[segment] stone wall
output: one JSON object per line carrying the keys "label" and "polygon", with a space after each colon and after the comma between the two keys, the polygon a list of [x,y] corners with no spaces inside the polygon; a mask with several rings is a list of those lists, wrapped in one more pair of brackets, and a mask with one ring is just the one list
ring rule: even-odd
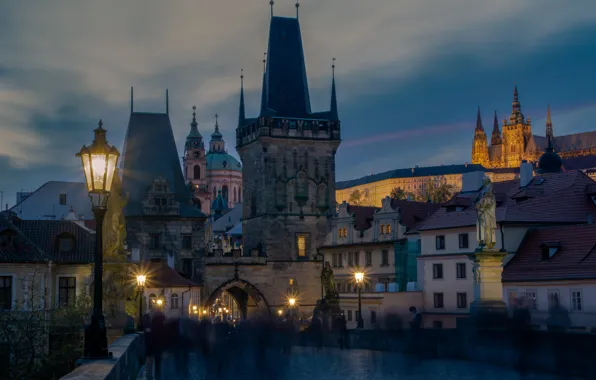
{"label": "stone wall", "polygon": [[[423,358],[434,358],[466,360],[488,363],[512,368],[516,368],[520,359],[528,370],[539,372],[555,372],[559,371],[568,376],[578,376],[596,380],[596,363],[593,359],[593,347],[596,347],[596,334],[562,333],[551,333],[544,331],[530,331],[522,338],[508,330],[475,330],[467,328],[459,329],[422,329],[416,339],[418,352]],[[409,330],[390,331],[386,330],[349,330],[349,348],[404,352],[411,352],[413,336]],[[338,334],[332,333],[325,337],[325,346],[338,347]],[[301,335],[301,344],[309,345],[308,332]],[[524,352],[519,347],[520,343],[526,343]]]}
{"label": "stone wall", "polygon": [[102,360],[86,360],[82,359],[75,370],[62,378],[72,380],[80,379],[91,380],[135,380],[142,365],[144,364],[146,355],[145,350],[144,336],[141,334],[130,334],[121,337],[109,345],[109,351],[113,354],[113,358]]}

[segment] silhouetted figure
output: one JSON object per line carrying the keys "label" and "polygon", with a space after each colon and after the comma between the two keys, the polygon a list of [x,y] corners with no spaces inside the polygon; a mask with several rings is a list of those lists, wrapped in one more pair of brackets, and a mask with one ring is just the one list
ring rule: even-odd
{"label": "silhouetted figure", "polygon": [[150,344],[154,360],[154,376],[157,380],[161,379],[161,368],[162,358],[166,345],[165,316],[161,311],[155,311],[152,317],[151,321]]}
{"label": "silhouetted figure", "polygon": [[410,351],[415,354],[419,354],[420,340],[420,336],[422,324],[422,315],[418,311],[416,307],[412,306],[409,308],[409,312],[412,314],[412,318],[410,322]]}
{"label": "silhouetted figure", "polygon": [[347,350],[348,346],[348,337],[347,322],[344,314],[342,313],[338,318],[336,323],[338,327],[340,336],[339,338],[340,348],[342,351],[345,347]]}
{"label": "silhouetted figure", "polygon": [[517,299],[512,319],[512,326],[514,337],[515,345],[518,352],[518,357],[517,368],[521,373],[525,373],[527,369],[527,364],[529,352],[531,345],[531,314],[527,307],[524,299]]}
{"label": "silhouetted figure", "polygon": [[313,316],[311,323],[310,328],[311,337],[315,346],[318,352],[322,347],[322,321],[320,317],[318,312],[316,312]]}
{"label": "silhouetted figure", "polygon": [[565,335],[571,324],[571,322],[568,311],[560,304],[557,293],[550,296],[550,303],[549,314],[546,322],[550,337],[550,341],[553,346],[555,354],[556,364],[555,372],[561,376],[567,373],[567,351],[565,348]]}

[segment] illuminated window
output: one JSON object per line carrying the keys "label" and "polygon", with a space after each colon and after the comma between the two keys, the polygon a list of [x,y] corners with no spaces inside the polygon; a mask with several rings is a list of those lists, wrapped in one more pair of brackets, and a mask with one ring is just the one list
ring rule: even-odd
{"label": "illuminated window", "polygon": [[391,234],[391,225],[387,225],[386,228],[386,232],[387,234]]}
{"label": "illuminated window", "polygon": [[381,234],[385,234],[385,225],[381,225]]}
{"label": "illuminated window", "polygon": [[179,309],[180,307],[179,302],[179,298],[178,294],[175,293],[171,295],[171,308],[174,309]]}
{"label": "illuminated window", "polygon": [[298,234],[296,238],[297,253],[298,257],[305,257],[307,256],[308,244],[308,237],[310,237],[306,234]]}

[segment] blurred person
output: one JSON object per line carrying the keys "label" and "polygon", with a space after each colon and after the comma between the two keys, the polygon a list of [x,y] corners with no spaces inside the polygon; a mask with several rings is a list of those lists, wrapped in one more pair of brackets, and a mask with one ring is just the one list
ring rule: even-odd
{"label": "blurred person", "polygon": [[166,338],[165,323],[166,319],[164,314],[159,310],[155,310],[152,315],[150,326],[150,345],[154,363],[154,379],[161,380],[161,371],[162,357],[166,347]]}
{"label": "blurred person", "polygon": [[341,313],[337,320],[336,324],[337,324],[339,332],[339,338],[340,348],[342,351],[345,347],[347,350],[348,346],[347,344],[348,342],[348,337],[347,322],[344,314],[342,313]]}
{"label": "blurred person", "polygon": [[411,306],[408,311],[412,314],[412,318],[410,322],[410,342],[409,346],[412,353],[417,354],[419,353],[421,326],[422,328],[422,315],[420,314],[415,306]]}
{"label": "blurred person", "polygon": [[525,373],[527,369],[527,365],[531,343],[531,314],[527,305],[527,301],[525,297],[516,299],[515,306],[512,318],[512,327],[515,345],[518,352],[518,359],[516,367],[520,373]]}
{"label": "blurred person", "polygon": [[565,348],[565,335],[571,325],[571,322],[568,310],[561,305],[557,294],[551,294],[549,297],[549,313],[546,322],[549,333],[550,342],[553,346],[555,354],[555,370],[557,374],[562,375],[567,374],[567,351]]}

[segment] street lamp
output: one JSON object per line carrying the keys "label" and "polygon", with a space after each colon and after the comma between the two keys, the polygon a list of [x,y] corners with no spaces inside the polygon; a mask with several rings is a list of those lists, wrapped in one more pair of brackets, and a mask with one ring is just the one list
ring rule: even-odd
{"label": "street lamp", "polygon": [[361,294],[361,290],[364,280],[364,273],[362,272],[355,272],[354,275],[358,290],[358,313],[357,328],[362,328],[364,327],[362,315]]}
{"label": "street lamp", "polygon": [[294,297],[290,298],[289,297],[288,302],[289,308],[288,308],[290,312],[290,316],[293,318],[295,315],[295,311],[294,311],[296,304],[296,298],[292,298]]}
{"label": "street lamp", "polygon": [[91,323],[86,329],[85,333],[84,356],[88,358],[98,358],[109,357],[105,322],[102,310],[102,300],[103,296],[102,283],[103,261],[102,230],[103,222],[107,209],[108,199],[111,193],[113,180],[119,156],[119,152],[115,147],[108,145],[106,138],[106,130],[102,128],[103,123],[100,119],[98,126],[94,131],[95,135],[93,142],[89,147],[83,146],[77,156],[81,158],[87,186],[92,205],[92,209],[96,222],[96,241],[94,263],[94,288],[93,311]]}
{"label": "street lamp", "polygon": [[144,287],[146,279],[146,275],[138,275],[136,276],[137,284],[139,287],[139,314],[138,331],[143,331],[142,311],[142,307],[144,294]]}

